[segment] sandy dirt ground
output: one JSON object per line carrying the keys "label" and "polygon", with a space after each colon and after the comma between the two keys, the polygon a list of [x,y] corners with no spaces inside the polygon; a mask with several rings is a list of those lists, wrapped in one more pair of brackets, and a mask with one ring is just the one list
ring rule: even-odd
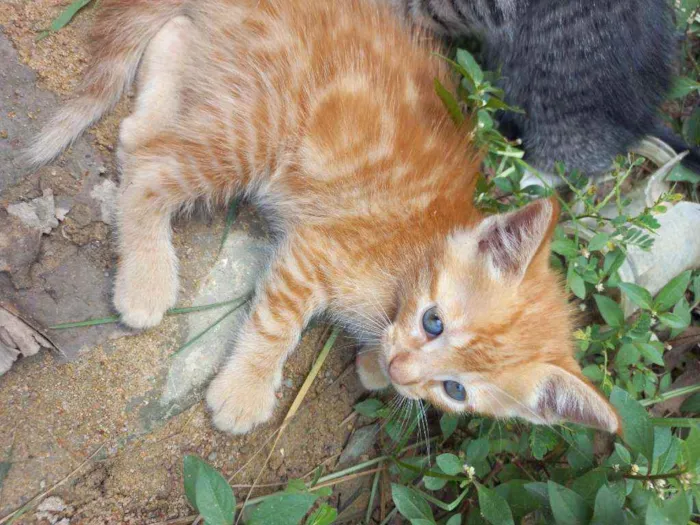
{"label": "sandy dirt ground", "polygon": [[[138,335],[116,327],[44,333],[60,339],[64,352],[42,350],[34,356],[19,359],[0,380],[0,519],[58,483],[43,513],[33,508],[16,523],[102,524],[111,523],[157,523],[192,515],[181,484],[183,455],[196,454],[230,476],[263,445],[284,416],[328,334],[324,325],[310,330],[288,364],[276,419],[248,436],[233,438],[213,429],[200,394],[192,401],[164,411],[158,396],[171,354],[187,337],[182,317],[167,319],[159,328]],[[69,154],[49,168],[21,174],[15,165],[0,166],[0,223],[15,224],[3,208],[42,197],[49,188],[57,203],[68,198],[71,208],[57,227],[32,237],[32,254],[4,273],[0,264],[0,298],[44,327],[55,319],[67,321],[110,314],[109,289],[115,262],[112,227],[86,195],[94,195],[94,188],[112,186],[118,179],[113,158],[118,121],[128,113],[128,98],[86,135],[84,146],[75,145],[73,154],[83,147],[88,168],[81,174]],[[8,42],[9,57],[0,68],[13,67],[34,81],[22,81],[0,101],[0,138],[11,156],[47,116],[55,102],[65,99],[76,85],[86,64],[88,31],[94,14],[91,6],[83,10],[69,26],[37,43],[36,36],[69,2],[62,0],[2,0],[0,7],[0,36]],[[354,372],[352,344],[341,338],[306,398],[302,410],[286,430],[259,482],[276,483],[305,474],[323,462],[331,469],[358,422],[351,416],[353,403],[364,394]],[[184,290],[181,303],[185,305],[216,260],[216,249],[224,228],[223,211],[211,217],[202,214],[175,224],[177,247],[182,259]],[[233,226],[237,234],[265,240],[264,226],[246,209]],[[260,471],[267,449],[233,480],[238,485],[250,484]],[[26,90],[37,90],[45,100],[38,115],[21,103]],[[77,286],[89,270],[69,271],[82,265],[94,272],[95,285]],[[361,487],[339,503],[344,506],[364,493]],[[23,118],[28,125],[8,135],[7,130]],[[247,490],[237,488],[239,501]],[[350,513],[347,523],[360,521]],[[63,290],[67,280],[74,288]]]}

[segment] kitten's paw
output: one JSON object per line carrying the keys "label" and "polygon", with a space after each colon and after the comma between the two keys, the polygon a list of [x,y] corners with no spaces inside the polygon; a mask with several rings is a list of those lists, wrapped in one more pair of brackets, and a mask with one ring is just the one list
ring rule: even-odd
{"label": "kitten's paw", "polygon": [[234,434],[245,434],[257,425],[265,422],[271,418],[276,404],[275,388],[272,382],[263,380],[252,380],[244,372],[229,371],[224,369],[212,382],[208,389],[206,398],[207,404],[212,413],[213,423],[220,430]]}
{"label": "kitten's paw", "polygon": [[177,297],[177,286],[174,278],[161,274],[149,279],[142,273],[140,278],[129,277],[126,272],[120,269],[117,275],[114,294],[114,304],[121,317],[123,323],[133,328],[149,328],[159,324],[167,310],[175,305]]}
{"label": "kitten's paw", "polygon": [[359,352],[356,358],[356,368],[360,381],[365,388],[369,390],[379,390],[390,386],[391,382],[385,373],[380,361],[380,350],[370,351]]}

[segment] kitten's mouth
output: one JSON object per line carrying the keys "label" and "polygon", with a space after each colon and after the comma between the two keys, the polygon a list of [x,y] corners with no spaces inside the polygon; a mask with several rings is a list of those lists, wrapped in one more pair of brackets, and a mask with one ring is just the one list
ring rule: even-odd
{"label": "kitten's mouth", "polygon": [[413,400],[417,400],[422,399],[420,396],[412,392],[404,386],[398,385],[392,382],[392,385],[397,393],[402,396],[409,399]]}

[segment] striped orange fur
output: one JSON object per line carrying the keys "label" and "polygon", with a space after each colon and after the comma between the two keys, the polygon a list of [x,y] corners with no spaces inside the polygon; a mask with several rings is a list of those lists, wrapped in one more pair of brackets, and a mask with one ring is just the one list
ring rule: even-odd
{"label": "striped orange fur", "polygon": [[[50,160],[114,103],[139,68],[136,109],[121,125],[119,157],[122,167],[118,217],[120,262],[115,287],[115,304],[125,323],[135,327],[155,326],[177,298],[177,259],[170,240],[171,214],[200,200],[223,201],[244,194],[266,212],[282,235],[276,254],[256,293],[249,319],[239,335],[232,355],[210,386],[207,397],[217,427],[230,432],[243,433],[272,416],[284,361],[297,345],[304,326],[315,315],[327,311],[368,345],[358,358],[359,375],[368,387],[380,388],[392,383],[403,396],[426,399],[448,411],[477,411],[501,417],[518,416],[540,423],[571,420],[615,432],[619,422],[613,409],[583,377],[573,358],[570,313],[558,280],[548,266],[548,239],[557,216],[555,201],[539,201],[514,214],[483,218],[471,204],[479,159],[466,131],[454,128],[432,87],[435,76],[449,83],[435,43],[424,34],[407,32],[387,10],[370,0],[102,0],[95,35],[95,56],[82,94],[57,114],[29,152],[35,164]],[[426,332],[421,319],[431,307],[445,330],[435,338]],[[463,401],[449,394],[456,383],[465,391]]]}

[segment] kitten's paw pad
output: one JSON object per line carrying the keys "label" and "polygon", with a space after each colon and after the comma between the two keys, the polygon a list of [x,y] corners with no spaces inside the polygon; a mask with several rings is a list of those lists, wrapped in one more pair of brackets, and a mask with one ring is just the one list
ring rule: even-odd
{"label": "kitten's paw pad", "polygon": [[384,372],[379,360],[379,352],[368,351],[364,353],[359,353],[356,358],[356,368],[361,384],[368,390],[380,390],[388,387],[391,383],[389,379]]}
{"label": "kitten's paw pad", "polygon": [[275,389],[271,383],[262,381],[247,381],[243,375],[231,378],[225,371],[215,378],[208,389],[206,398],[207,404],[212,413],[213,424],[220,430],[234,434],[245,434],[256,426],[269,420],[273,414],[276,403]]}

